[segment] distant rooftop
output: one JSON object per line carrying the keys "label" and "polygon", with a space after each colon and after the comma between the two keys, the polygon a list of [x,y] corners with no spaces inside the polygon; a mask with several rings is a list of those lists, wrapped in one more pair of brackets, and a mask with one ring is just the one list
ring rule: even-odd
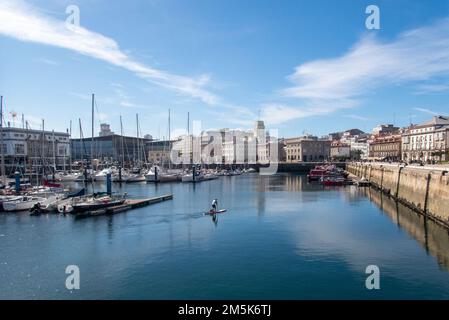
{"label": "distant rooftop", "polygon": [[444,116],[438,115],[440,116],[435,116],[430,120],[419,125],[417,126],[423,126],[440,125],[449,125],[449,118],[448,116]]}
{"label": "distant rooftop", "polygon": [[[38,134],[42,134],[42,130],[32,129],[28,128],[28,129],[16,127],[8,126],[3,126],[3,132],[8,132],[8,131],[24,133]],[[59,135],[64,135],[69,136],[69,134],[68,132],[64,132],[54,131],[54,134]],[[47,134],[53,134],[53,131],[51,130],[44,130],[44,133]]]}

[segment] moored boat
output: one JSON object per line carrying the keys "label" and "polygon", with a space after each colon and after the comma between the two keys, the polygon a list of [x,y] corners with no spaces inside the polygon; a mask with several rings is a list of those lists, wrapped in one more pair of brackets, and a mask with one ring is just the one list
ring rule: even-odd
{"label": "moored boat", "polygon": [[47,201],[47,199],[41,197],[31,196],[20,196],[16,198],[16,199],[5,202],[3,204],[4,211],[10,212],[30,210],[33,206],[39,203],[44,205]]}
{"label": "moored boat", "polygon": [[94,180],[97,181],[106,181],[108,173],[109,174],[113,175],[113,170],[109,168],[102,170],[94,176]]}
{"label": "moored boat", "polygon": [[315,168],[311,169],[307,177],[309,182],[310,181],[321,181],[326,178],[331,177],[341,177],[346,178],[344,170],[338,168],[334,165],[324,165],[322,166],[316,166]]}
{"label": "moored boat", "polygon": [[16,196],[10,195],[12,196],[1,196],[0,199],[0,211],[4,211],[3,203],[6,202],[15,200],[19,200],[20,196]]}
{"label": "moored boat", "polygon": [[345,183],[345,178],[341,177],[333,176],[330,176],[322,178],[322,183],[326,186],[343,186]]}
{"label": "moored boat", "polygon": [[179,172],[170,172],[161,170],[161,168],[157,166],[154,166],[149,170],[147,174],[145,174],[145,178],[147,182],[171,182],[180,181],[181,179],[181,173]]}
{"label": "moored boat", "polygon": [[87,196],[69,199],[69,201],[65,201],[59,204],[57,208],[58,212],[63,213],[79,213],[101,209],[122,204],[125,202],[125,196],[111,196],[107,195],[99,196],[89,195],[91,196]]}
{"label": "moored boat", "polygon": [[191,172],[183,175],[182,178],[182,182],[200,182],[205,180],[204,178],[204,174],[200,171],[198,172]]}
{"label": "moored boat", "polygon": [[126,178],[125,182],[127,183],[144,182],[146,181],[145,176],[142,174],[131,174]]}

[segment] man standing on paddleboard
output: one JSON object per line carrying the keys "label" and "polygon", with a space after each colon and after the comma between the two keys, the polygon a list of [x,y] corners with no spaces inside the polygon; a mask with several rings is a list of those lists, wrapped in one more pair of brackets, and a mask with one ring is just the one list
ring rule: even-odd
{"label": "man standing on paddleboard", "polygon": [[216,199],[215,198],[212,202],[212,209],[214,212],[218,211],[218,200]]}

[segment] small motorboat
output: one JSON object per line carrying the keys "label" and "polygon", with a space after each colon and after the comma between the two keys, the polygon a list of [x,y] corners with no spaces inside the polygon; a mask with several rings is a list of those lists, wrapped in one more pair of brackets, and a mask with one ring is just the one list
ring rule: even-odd
{"label": "small motorboat", "polygon": [[206,215],[210,215],[221,214],[227,212],[227,209],[215,210],[212,209],[210,210],[209,211],[204,213]]}

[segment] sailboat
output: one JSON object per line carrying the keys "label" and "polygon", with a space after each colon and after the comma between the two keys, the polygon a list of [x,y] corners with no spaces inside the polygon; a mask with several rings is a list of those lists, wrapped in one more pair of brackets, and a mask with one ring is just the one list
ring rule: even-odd
{"label": "sailboat", "polygon": [[133,167],[133,172],[128,175],[124,181],[127,183],[141,182],[145,182],[146,181],[145,176],[142,172],[141,163],[142,162],[141,155],[141,148],[142,148],[141,144],[139,131],[140,131],[138,114],[136,114],[136,119],[137,133],[136,137],[137,149],[137,165],[134,169]]}
{"label": "sailboat", "polygon": [[[0,171],[1,169],[0,175],[2,189],[3,188],[7,186],[6,176],[5,163],[5,151],[4,153],[1,149],[0,156]],[[4,144],[3,137],[3,96],[0,96],[0,145],[3,149]]]}
{"label": "sailboat", "polygon": [[176,172],[163,172],[159,166],[153,166],[150,170],[145,176],[147,182],[171,182],[180,181],[181,179],[181,174]]}
{"label": "sailboat", "polygon": [[128,183],[141,182],[145,182],[146,180],[144,175],[139,173],[135,174],[129,174],[126,178],[125,182]]}
{"label": "sailboat", "polygon": [[[147,182],[170,182],[181,181],[182,177],[182,172],[179,170],[171,170],[171,161],[172,160],[168,159],[168,170],[166,170],[162,167],[162,168],[156,165],[152,167],[149,171],[145,176]],[[170,108],[168,111],[168,145],[169,151],[171,146],[171,138],[170,134],[171,126]],[[164,146],[164,155],[165,153],[165,144]],[[162,166],[163,166],[163,156],[162,158]]]}
{"label": "sailboat", "polygon": [[203,172],[201,170],[197,170],[194,165],[191,171],[187,173],[182,176],[182,182],[194,182],[192,183],[198,182],[205,181],[205,177]]}
{"label": "sailboat", "polygon": [[60,180],[61,182],[68,181],[76,181],[82,177],[83,179],[83,174],[81,173],[67,173],[65,174],[61,174],[60,176]]}
{"label": "sailboat", "polygon": [[107,168],[102,170],[94,176],[95,181],[106,181],[108,173],[109,174],[111,174],[111,177],[115,172],[116,171],[111,168]]}
{"label": "sailboat", "polygon": [[4,211],[10,212],[23,211],[29,210],[35,205],[39,203],[41,205],[46,205],[46,202],[54,200],[51,198],[47,198],[35,196],[20,196],[12,200],[4,202],[3,203],[3,207]]}

